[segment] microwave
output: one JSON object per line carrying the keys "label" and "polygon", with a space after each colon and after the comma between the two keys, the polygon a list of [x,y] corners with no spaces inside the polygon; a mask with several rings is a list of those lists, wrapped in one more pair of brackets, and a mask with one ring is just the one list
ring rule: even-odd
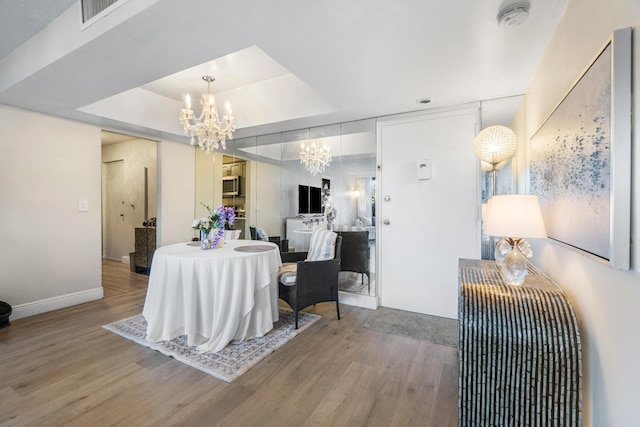
{"label": "microwave", "polygon": [[241,177],[237,176],[224,176],[222,179],[222,196],[237,196],[241,194]]}

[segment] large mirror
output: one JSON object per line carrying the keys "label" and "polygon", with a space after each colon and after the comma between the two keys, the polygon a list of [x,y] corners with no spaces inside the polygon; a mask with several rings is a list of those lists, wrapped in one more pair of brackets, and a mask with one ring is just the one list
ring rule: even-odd
{"label": "large mirror", "polygon": [[[281,251],[308,251],[310,233],[316,227],[329,227],[343,235],[343,241],[348,243],[343,254],[343,270],[340,274],[340,291],[375,296],[376,246],[375,188],[376,154],[375,119],[370,119],[286,132],[235,139],[228,142],[227,149],[217,151],[214,156],[198,153],[196,167],[196,216],[203,212],[200,202],[234,207],[237,217],[234,228],[242,230],[241,239],[266,238],[279,244]],[[330,147],[331,161],[322,172],[311,173],[299,159],[302,143]]]}

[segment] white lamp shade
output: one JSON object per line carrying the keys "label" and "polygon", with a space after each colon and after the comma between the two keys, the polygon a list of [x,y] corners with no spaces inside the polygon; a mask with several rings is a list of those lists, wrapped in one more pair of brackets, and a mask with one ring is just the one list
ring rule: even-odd
{"label": "white lamp shade", "polygon": [[546,238],[547,236],[537,195],[499,195],[491,198],[486,209],[486,216],[484,224],[484,235],[517,238]]}
{"label": "white lamp shade", "polygon": [[511,158],[514,154],[517,148],[517,139],[515,134],[510,128],[503,126],[490,126],[480,131],[474,139],[473,146],[474,151],[479,159],[492,165],[495,165]]}

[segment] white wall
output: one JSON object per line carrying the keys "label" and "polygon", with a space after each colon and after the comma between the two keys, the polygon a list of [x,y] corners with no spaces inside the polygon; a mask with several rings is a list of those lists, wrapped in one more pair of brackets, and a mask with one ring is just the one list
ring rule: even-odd
{"label": "white wall", "polygon": [[[103,294],[101,276],[101,128],[0,105],[0,219],[0,299],[13,305],[12,320],[101,298]],[[158,207],[163,215],[159,218],[158,245],[190,240],[193,234],[191,226],[194,215],[195,171],[194,149],[185,144],[162,141],[158,146]],[[88,201],[88,212],[78,212],[78,200]]]}
{"label": "white wall", "polygon": [[254,170],[256,175],[255,198],[256,202],[254,219],[256,227],[263,228],[268,236],[281,236],[284,240],[284,223],[281,213],[282,191],[281,178],[282,172],[280,166],[263,162],[251,161],[256,164]]}
{"label": "white wall", "polygon": [[157,247],[175,243],[190,241],[195,236],[191,225],[195,216],[195,149],[187,144],[163,141],[158,144],[158,186],[159,190],[158,201]]}
{"label": "white wall", "polygon": [[[638,360],[640,353],[640,310],[636,307],[640,301],[640,251],[632,247],[631,271],[617,271],[548,240],[534,242],[534,262],[566,291],[571,300],[580,324],[582,337],[584,390],[583,401],[583,420],[585,426],[640,426],[640,413],[638,385],[640,381],[640,364]],[[614,30],[640,24],[640,3],[636,0],[570,0],[565,13],[526,94],[526,108],[519,113],[526,114],[526,142],[534,134],[577,78],[584,70]],[[640,187],[640,151],[635,140],[632,156],[632,241],[640,242],[640,199],[637,192]],[[633,44],[634,48],[633,107],[636,114],[633,124],[633,135],[640,135],[640,95],[640,28],[635,28]],[[519,152],[519,163],[526,153]],[[520,182],[518,189],[524,189]]]}
{"label": "white wall", "polygon": [[[0,105],[0,214],[0,299],[12,305],[14,310],[11,318],[15,319],[95,299],[102,298],[101,273],[101,130],[93,127]],[[88,212],[78,212],[78,200],[88,201]]]}
{"label": "white wall", "polygon": [[195,182],[195,214],[193,218],[207,216],[207,211],[203,204],[216,208],[222,203],[222,172],[223,156],[220,152],[207,154],[202,150],[198,148],[193,148],[195,152],[195,160],[196,164],[195,169],[196,173]]}

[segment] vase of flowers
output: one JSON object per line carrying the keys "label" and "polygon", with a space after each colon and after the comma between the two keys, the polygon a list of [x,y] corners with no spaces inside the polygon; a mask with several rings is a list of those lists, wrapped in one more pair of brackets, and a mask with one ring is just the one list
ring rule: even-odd
{"label": "vase of flowers", "polygon": [[224,246],[224,230],[229,229],[234,222],[235,215],[233,209],[229,207],[220,206],[215,210],[206,205],[201,203],[209,212],[208,216],[193,220],[192,227],[200,232],[201,249],[205,250],[213,248],[218,248]]}
{"label": "vase of flowers", "polygon": [[331,206],[331,201],[330,198],[326,205],[325,206],[324,217],[325,215],[326,225],[328,230],[333,231],[334,227],[333,226],[333,222],[337,215],[337,209]]}

